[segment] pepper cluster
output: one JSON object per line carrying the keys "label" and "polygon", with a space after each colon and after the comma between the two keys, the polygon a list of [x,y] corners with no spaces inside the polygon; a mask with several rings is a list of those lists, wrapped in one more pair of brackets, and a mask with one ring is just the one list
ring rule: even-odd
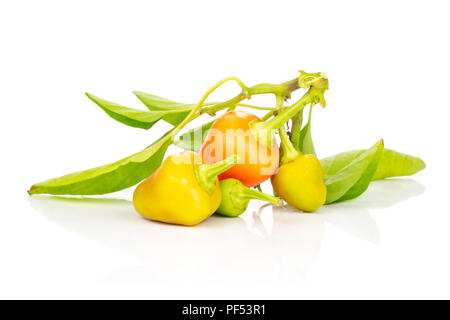
{"label": "pepper cluster", "polygon": [[[328,77],[323,73],[307,73],[300,70],[300,75],[295,79],[279,84],[264,83],[249,87],[245,86],[240,79],[233,77],[225,78],[209,89],[197,104],[180,103],[143,92],[133,92],[148,107],[145,111],[122,106],[87,93],[88,97],[112,118],[129,126],[147,130],[160,120],[173,124],[173,128],[142,151],[110,164],[48,180],[34,185],[28,190],[29,194],[79,195],[104,194],[124,189],[140,183],[135,190],[133,200],[136,210],[146,218],[163,222],[184,225],[196,225],[215,213],[231,217],[235,217],[243,213],[251,199],[258,199],[280,206],[283,200],[293,207],[305,212],[314,212],[323,205],[353,199],[362,194],[373,180],[413,174],[425,168],[425,164],[421,159],[384,148],[382,139],[369,148],[345,152],[321,160],[317,158],[311,135],[311,118],[313,105],[326,106],[324,95],[328,87]],[[209,95],[227,81],[235,81],[242,90],[237,96],[222,102],[206,102]],[[246,104],[241,102],[257,94],[273,94],[277,100],[274,107],[265,107]],[[205,114],[214,117],[222,110],[227,111],[214,120],[181,134],[184,127],[193,120]],[[275,197],[253,189],[270,178]],[[308,90],[300,99],[289,106],[283,106],[291,97],[291,93],[300,89]],[[182,153],[164,158],[167,147],[172,144],[184,149]],[[250,112],[235,109],[239,107],[266,110],[267,114],[260,119]],[[303,110],[310,104],[308,122],[303,126]],[[282,144],[278,145],[275,136],[277,131]]]}

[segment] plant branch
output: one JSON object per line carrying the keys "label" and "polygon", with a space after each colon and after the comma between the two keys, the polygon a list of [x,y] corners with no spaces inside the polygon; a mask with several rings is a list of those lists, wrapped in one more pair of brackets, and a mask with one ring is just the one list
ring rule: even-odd
{"label": "plant branch", "polygon": [[298,78],[279,84],[270,84],[268,83],[258,84],[248,88],[244,86],[242,87],[243,89],[238,95],[220,104],[207,108],[203,108],[200,112],[214,115],[217,112],[223,109],[231,106],[235,106],[245,99],[250,99],[253,95],[266,94],[274,94],[278,96],[282,96],[284,100],[290,98],[292,92],[300,88]]}

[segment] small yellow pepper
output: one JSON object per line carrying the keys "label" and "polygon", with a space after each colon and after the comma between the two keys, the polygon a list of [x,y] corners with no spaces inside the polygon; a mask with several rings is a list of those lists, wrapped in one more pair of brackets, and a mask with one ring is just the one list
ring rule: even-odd
{"label": "small yellow pepper", "polygon": [[166,158],[161,167],[148,178],[139,184],[133,195],[133,202],[136,209],[142,216],[148,219],[169,223],[190,226],[196,225],[214,213],[220,205],[221,199],[221,193],[217,176],[237,163],[239,157],[233,156],[215,164],[204,164],[200,155],[192,152],[183,152],[183,153]]}
{"label": "small yellow pepper", "polygon": [[288,203],[297,209],[308,212],[313,212],[325,203],[326,199],[326,188],[323,177],[323,171],[320,162],[315,156],[310,154],[306,155],[302,154],[298,151],[294,147],[287,136],[285,129],[283,127],[280,131],[280,136],[282,143],[282,148],[283,154],[280,166],[276,174],[271,177],[271,182],[275,192]]}

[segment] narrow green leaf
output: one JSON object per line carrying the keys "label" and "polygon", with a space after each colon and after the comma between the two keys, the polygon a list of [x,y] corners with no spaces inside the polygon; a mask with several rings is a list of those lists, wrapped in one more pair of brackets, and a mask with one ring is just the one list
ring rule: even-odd
{"label": "narrow green leaf", "polygon": [[[377,170],[372,178],[372,181],[392,177],[412,175],[424,169],[425,165],[424,161],[417,157],[405,154],[389,149],[383,149]],[[324,175],[325,179],[334,174],[347,165],[363,153],[366,150],[354,150],[350,151],[344,152],[320,160],[324,171]]]}
{"label": "narrow green leaf", "polygon": [[174,140],[173,144],[185,150],[199,152],[208,132],[214,122],[212,121],[192,129],[186,132]]}
{"label": "narrow green leaf", "polygon": [[132,186],[149,176],[159,167],[164,157],[165,152],[170,144],[170,139],[165,139],[162,137],[147,148],[133,155],[113,163],[79,172],[72,173],[58,178],[52,179],[33,185],[28,192],[31,194],[40,194],[44,193],[56,195],[94,195],[105,194],[121,190]]}
{"label": "narrow green leaf", "polygon": [[316,156],[316,152],[314,146],[311,133],[311,123],[312,111],[313,107],[311,106],[310,108],[308,121],[305,126],[301,129],[300,134],[298,146],[298,150],[305,154],[312,154]]}
{"label": "narrow green leaf", "polygon": [[377,180],[386,178],[390,177],[401,176],[407,176],[412,175],[424,169],[426,165],[422,159],[388,149],[385,149],[382,156],[376,172],[372,180]]}
{"label": "narrow green leaf", "polygon": [[189,104],[172,101],[172,100],[155,95],[147,93],[140,91],[134,91],[133,93],[147,106],[149,110],[174,110],[178,109],[191,108],[195,106],[194,104]]}
{"label": "narrow green leaf", "polygon": [[[189,110],[186,111],[186,109],[190,109],[194,107],[194,104],[188,104],[176,102],[168,99],[147,93],[138,91],[133,92],[142,103],[144,103],[150,111],[171,111],[171,113],[163,116],[162,119],[171,124],[175,126],[182,122],[189,113]],[[179,110],[179,112],[173,112]]]}
{"label": "narrow green leaf", "polygon": [[[375,165],[372,161],[378,157],[377,153],[381,153],[383,149],[383,143],[381,139],[369,149],[363,152],[352,161],[339,169],[339,170],[332,174],[327,170],[327,166],[322,163],[324,170],[325,183],[327,187],[327,196],[326,203],[332,203],[337,201],[347,193],[351,196],[358,192],[362,188],[364,187],[368,176],[370,176],[369,180],[372,178],[373,172],[371,176],[370,172]],[[333,167],[336,168],[340,166],[341,159],[335,157],[332,161],[336,163]],[[355,186],[355,190],[351,188]],[[376,160],[376,165],[379,163]]]}
{"label": "narrow green leaf", "polygon": [[116,103],[105,100],[88,93],[86,93],[86,96],[99,106],[103,110],[112,118],[120,122],[129,126],[139,128],[146,129],[150,128],[165,115],[167,114],[167,112],[161,111],[146,111],[124,107]]}

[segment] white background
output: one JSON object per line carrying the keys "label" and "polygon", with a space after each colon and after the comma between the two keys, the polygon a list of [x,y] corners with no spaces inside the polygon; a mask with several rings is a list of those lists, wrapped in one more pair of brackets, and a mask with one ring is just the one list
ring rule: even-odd
{"label": "white background", "polygon": [[[448,147],[450,110],[448,95],[450,63],[448,1],[89,1],[2,1],[0,7],[0,89],[1,120],[0,298],[450,298]],[[33,183],[74,171],[112,162],[139,151],[170,127],[162,122],[149,131],[131,128],[115,122],[83,95],[86,91],[127,106],[146,109],[130,92],[138,89],[179,101],[196,102],[208,87],[225,76],[237,75],[248,85],[264,82],[276,83],[296,78],[298,69],[327,72],[330,82],[326,108],[315,107],[313,121],[313,136],[320,157],[348,150],[368,147],[382,137],[387,147],[424,158],[428,168],[414,177],[374,183],[358,200],[320,208],[316,214],[302,214],[286,208],[276,209],[254,202],[243,217],[236,219],[211,218],[193,229],[148,222],[138,217],[130,202],[133,189],[109,196],[117,200],[69,200],[27,196],[26,189]],[[212,100],[229,98],[239,91],[232,83],[215,94]],[[271,104],[272,96],[252,99],[251,103]]]}

